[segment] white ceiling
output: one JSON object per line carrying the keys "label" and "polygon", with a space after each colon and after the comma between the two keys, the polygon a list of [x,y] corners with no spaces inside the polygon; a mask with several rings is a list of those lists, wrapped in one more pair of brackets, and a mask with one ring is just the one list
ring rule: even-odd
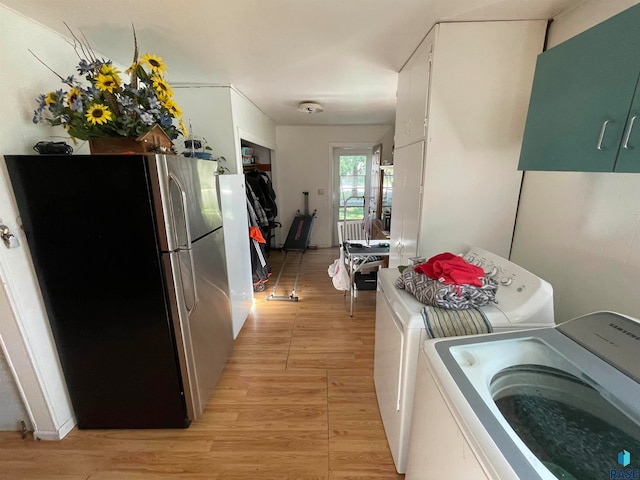
{"label": "white ceiling", "polygon": [[[135,27],[141,54],[149,52],[161,56],[170,68],[166,78],[174,87],[183,84],[231,84],[241,91],[278,125],[392,124],[394,120],[397,73],[435,22],[442,21],[547,19],[588,0],[181,0],[0,0],[4,5],[68,36],[64,21],[74,30],[83,32],[95,50],[121,64],[130,64],[133,54],[132,23]],[[299,113],[296,106],[304,100],[323,104],[324,112],[315,114]]]}

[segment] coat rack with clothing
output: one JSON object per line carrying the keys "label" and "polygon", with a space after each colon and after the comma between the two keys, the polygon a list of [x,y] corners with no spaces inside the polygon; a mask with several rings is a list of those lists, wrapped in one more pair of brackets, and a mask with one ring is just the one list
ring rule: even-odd
{"label": "coat rack with clothing", "polygon": [[261,230],[266,243],[265,248],[268,254],[271,247],[271,239],[275,237],[274,230],[282,225],[276,219],[278,213],[276,201],[276,195],[272,185],[270,177],[266,173],[259,170],[251,170],[244,173],[247,187],[247,197],[255,212],[257,219],[257,223]]}

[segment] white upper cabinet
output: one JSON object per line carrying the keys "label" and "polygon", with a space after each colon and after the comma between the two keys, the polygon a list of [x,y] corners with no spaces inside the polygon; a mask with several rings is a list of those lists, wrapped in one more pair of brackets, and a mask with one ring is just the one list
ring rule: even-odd
{"label": "white upper cabinet", "polygon": [[396,148],[411,144],[424,138],[426,132],[427,122],[429,83],[433,50],[434,29],[427,36],[400,72],[398,78],[395,145]]}
{"label": "white upper cabinet", "polygon": [[491,21],[436,24],[399,74],[396,122],[393,197],[391,221],[391,266],[405,263],[410,256],[428,257],[447,251],[458,254],[474,244],[508,259],[516,214],[522,175],[517,169],[536,58],[542,49],[547,21]]}

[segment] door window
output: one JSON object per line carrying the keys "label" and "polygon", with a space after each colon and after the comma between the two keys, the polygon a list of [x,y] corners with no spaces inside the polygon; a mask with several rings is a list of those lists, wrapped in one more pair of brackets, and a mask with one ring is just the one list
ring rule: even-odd
{"label": "door window", "polygon": [[[334,153],[334,190],[333,194],[334,220],[334,228],[338,221],[346,219],[364,219],[369,208],[371,185],[371,169],[372,149],[335,148]],[[337,244],[337,232],[334,236],[334,243]]]}

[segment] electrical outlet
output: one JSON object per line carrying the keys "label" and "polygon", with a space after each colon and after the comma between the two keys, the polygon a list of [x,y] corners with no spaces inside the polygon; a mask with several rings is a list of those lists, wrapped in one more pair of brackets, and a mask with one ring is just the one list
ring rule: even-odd
{"label": "electrical outlet", "polygon": [[317,194],[319,195],[323,195],[325,194],[325,190],[320,188],[318,189],[317,190]]}

